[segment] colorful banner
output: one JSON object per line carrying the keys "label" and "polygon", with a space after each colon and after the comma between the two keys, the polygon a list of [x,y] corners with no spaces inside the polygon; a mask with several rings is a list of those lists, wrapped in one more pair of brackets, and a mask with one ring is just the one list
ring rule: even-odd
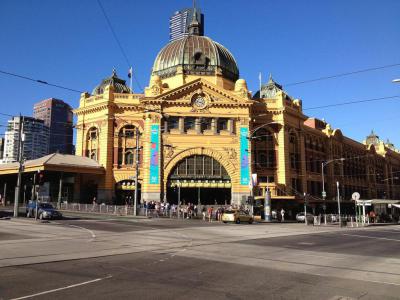
{"label": "colorful banner", "polygon": [[240,179],[241,185],[249,185],[250,181],[250,177],[249,158],[249,151],[248,128],[246,127],[241,127],[240,130]]}
{"label": "colorful banner", "polygon": [[158,124],[154,124],[152,125],[151,126],[151,136],[150,163],[150,184],[159,184],[159,131],[159,126]]}

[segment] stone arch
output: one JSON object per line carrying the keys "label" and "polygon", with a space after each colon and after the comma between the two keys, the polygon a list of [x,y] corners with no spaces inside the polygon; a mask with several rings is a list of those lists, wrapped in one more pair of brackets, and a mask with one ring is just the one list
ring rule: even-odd
{"label": "stone arch", "polygon": [[130,123],[126,122],[121,122],[121,124],[120,124],[116,127],[114,129],[115,134],[118,134],[122,128],[126,126],[131,125],[138,128],[140,133],[142,134],[143,132],[143,128],[140,126],[139,121],[134,121]]}
{"label": "stone arch", "polygon": [[235,177],[234,175],[237,169],[226,154],[223,154],[214,150],[202,148],[198,148],[193,148],[185,150],[181,152],[172,158],[167,164],[164,169],[164,184],[166,184],[168,178],[172,170],[177,164],[179,162],[185,158],[190,156],[197,155],[204,155],[212,157],[216,160],[224,167],[231,179],[231,182],[233,182]]}

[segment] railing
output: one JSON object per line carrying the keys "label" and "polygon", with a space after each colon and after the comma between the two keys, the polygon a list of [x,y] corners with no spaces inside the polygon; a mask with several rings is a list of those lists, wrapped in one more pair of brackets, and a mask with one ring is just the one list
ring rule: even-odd
{"label": "railing", "polygon": [[[71,211],[89,213],[102,214],[107,215],[130,216],[134,215],[134,210],[133,206],[129,205],[116,205],[94,204],[68,203],[62,203],[60,209],[64,211]],[[142,207],[139,207],[137,213],[138,216],[143,216],[151,218],[195,218],[200,217],[201,213],[194,211],[187,210],[187,207],[181,207],[179,213],[176,207],[174,208],[171,207],[167,209],[165,208],[154,209],[150,209]]]}

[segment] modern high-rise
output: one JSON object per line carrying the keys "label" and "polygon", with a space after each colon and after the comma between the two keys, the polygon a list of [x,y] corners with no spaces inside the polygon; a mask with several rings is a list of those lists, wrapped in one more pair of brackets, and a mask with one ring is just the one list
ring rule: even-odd
{"label": "modern high-rise", "polygon": [[[18,161],[18,150],[20,138],[22,135],[23,145],[23,159],[27,160],[39,158],[48,154],[49,144],[49,127],[45,125],[44,121],[30,117],[24,116],[17,116],[8,121],[8,126],[5,135],[4,150],[2,163],[10,163]],[[20,125],[21,119],[23,119],[21,133],[20,130]]]}
{"label": "modern high-rise", "polygon": [[173,16],[170,17],[170,23],[169,27],[170,31],[170,41],[178,40],[189,35],[189,26],[192,22],[194,14],[194,10],[196,10],[197,20],[199,24],[199,35],[203,36],[204,32],[204,16],[198,8],[186,8],[175,12]]}
{"label": "modern high-rise", "polygon": [[73,154],[73,115],[71,106],[63,101],[58,99],[51,98],[39,102],[34,105],[34,110],[33,114],[34,118],[43,120],[44,124],[48,126],[50,130],[49,153],[54,153]]}

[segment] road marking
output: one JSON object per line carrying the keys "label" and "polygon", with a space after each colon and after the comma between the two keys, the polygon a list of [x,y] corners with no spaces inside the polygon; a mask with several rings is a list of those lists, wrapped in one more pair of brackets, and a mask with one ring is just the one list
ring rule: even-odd
{"label": "road marking", "polygon": [[46,291],[30,295],[20,297],[11,299],[9,300],[16,300],[32,298],[34,297],[43,295],[56,292],[63,290],[69,289],[85,285],[101,281],[112,277],[112,275],[108,275],[108,276],[102,278],[98,278],[93,280],[88,281],[67,286],[59,288]]}
{"label": "road marking", "polygon": [[87,231],[91,234],[92,238],[91,242],[92,241],[94,241],[92,240],[96,238],[96,237],[95,233],[91,230],[80,226],[74,225],[69,225],[70,227],[74,227],[80,229],[86,230]]}
{"label": "road marking", "polygon": [[379,237],[366,236],[353,234],[343,234],[341,235],[352,236],[366,238],[373,239],[377,239],[384,240],[393,241],[400,242],[400,240],[396,239],[387,238]]}
{"label": "road marking", "polygon": [[311,242],[299,242],[298,245],[315,245],[315,243]]}

